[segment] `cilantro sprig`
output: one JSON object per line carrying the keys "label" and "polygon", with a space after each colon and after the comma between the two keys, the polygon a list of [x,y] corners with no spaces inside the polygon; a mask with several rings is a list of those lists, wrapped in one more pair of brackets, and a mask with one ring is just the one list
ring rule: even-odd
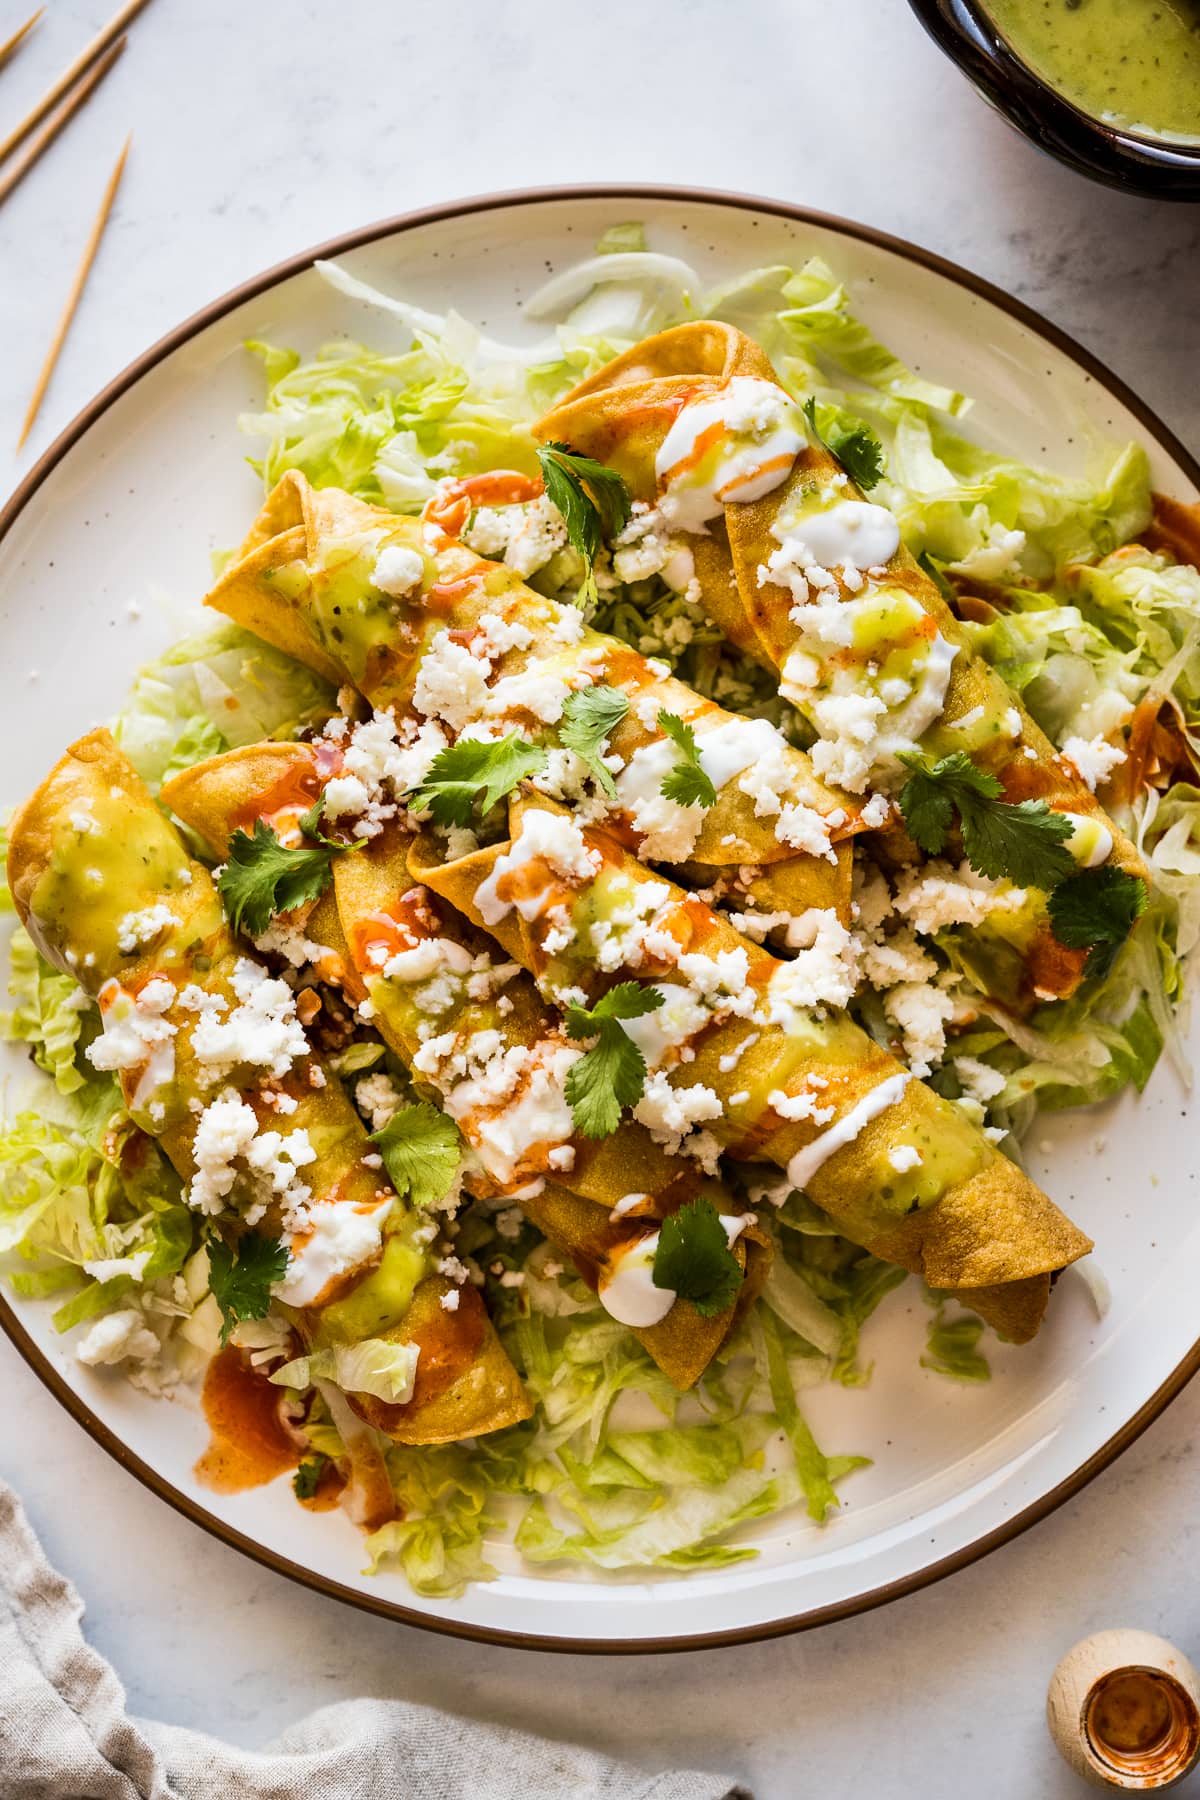
{"label": "cilantro sprig", "polygon": [[1071,820],[1039,800],[1012,803],[1001,800],[1002,785],[994,775],[979,768],[965,752],[957,751],[933,763],[913,752],[900,758],[912,772],[899,795],[899,804],[911,837],[927,854],[938,855],[944,847],[957,812],[960,823],[964,854],[971,866],[989,878],[1007,878],[1017,886],[1050,889],[1070,875],[1077,865],[1065,842],[1075,830]]}
{"label": "cilantro sprig", "polygon": [[321,828],[326,809],[326,795],[322,791],[311,808],[298,820],[300,832],[306,837],[336,852],[340,851],[348,847],[343,841],[328,837]]}
{"label": "cilantro sprig", "polygon": [[707,809],[716,803],[716,792],[711,780],[701,765],[694,730],[678,717],[662,709],[658,715],[657,725],[675,744],[680,754],[676,764],[662,780],[661,792],[664,797],[682,806],[698,805]]}
{"label": "cilantro sprig", "polygon": [[522,780],[546,768],[546,751],[513,731],[497,741],[462,739],[437,753],[421,783],[405,797],[414,813],[428,812],[436,823],[443,826],[469,826],[477,800],[483,815],[518,786]]}
{"label": "cilantro sprig", "polygon": [[886,467],[883,448],[876,432],[865,422],[833,408],[823,427],[818,423],[815,399],[811,397],[804,403],[803,411],[814,433],[822,444],[840,461],[847,473],[861,490],[870,491],[882,478]]}
{"label": "cilantro sprig", "polygon": [[402,1199],[409,1199],[416,1208],[435,1205],[446,1196],[453,1184],[462,1157],[462,1143],[455,1124],[432,1104],[421,1102],[399,1110],[386,1125],[371,1134],[371,1141],[377,1146],[392,1184]]}
{"label": "cilantro sprig", "polygon": [[614,540],[630,517],[631,501],[624,479],[614,470],[557,442],[550,442],[536,449],[547,495],[566,521],[569,542],[582,558],[586,567],[585,590],[590,598],[595,599],[594,561],[603,543]]}
{"label": "cilantro sprig", "polygon": [[214,1233],[207,1240],[210,1290],[223,1317],[219,1342],[224,1345],[239,1321],[265,1317],[270,1306],[272,1284],[284,1278],[288,1264],[288,1253],[279,1238],[250,1231],[242,1235],[232,1248]]}
{"label": "cilantro sprig", "polygon": [[594,1038],[596,1043],[568,1070],[565,1091],[579,1133],[593,1139],[608,1136],[618,1128],[623,1107],[635,1105],[644,1091],[647,1069],[642,1051],[622,1029],[619,1021],[643,1016],[661,1007],[664,995],[656,988],[629,981],[614,986],[590,1009],[572,1003],[566,1011],[566,1033],[574,1042]]}
{"label": "cilantro sprig", "polygon": [[1144,880],[1113,865],[1080,870],[1066,843],[1076,829],[1069,816],[1049,809],[1044,801],[1006,802],[998,798],[1004,789],[996,777],[978,767],[965,752],[956,752],[931,765],[916,753],[901,757],[912,772],[898,799],[911,836],[924,851],[936,855],[943,849],[957,812],[965,855],[972,866],[990,878],[1007,878],[1020,887],[1035,887],[1047,892],[1049,920],[1054,936],[1064,947],[1089,950],[1084,976],[1107,978],[1119,951],[1149,902]]}
{"label": "cilantro sprig", "polygon": [[604,793],[610,798],[616,798],[617,789],[611,773],[602,760],[603,750],[608,737],[627,715],[630,702],[625,693],[606,684],[598,684],[573,691],[564,703],[562,724],[559,731],[559,743],[582,759]]}
{"label": "cilantro sprig", "polygon": [[716,1317],[734,1302],[742,1282],[742,1270],[730,1244],[720,1215],[709,1199],[701,1196],[667,1217],[662,1223],[651,1276],[655,1287],[674,1290],[679,1297],[690,1301],[703,1317]]}
{"label": "cilantro sprig", "polygon": [[[329,882],[333,858],[355,847],[321,836],[317,842],[297,848],[285,847],[273,829],[261,818],[255,824],[252,836],[239,827],[231,836],[227,862],[217,875],[217,885],[233,928],[256,938],[266,931],[272,917],[319,897]],[[319,815],[314,808],[303,817],[315,825]]]}
{"label": "cilantro sprig", "polygon": [[1081,870],[1059,883],[1050,895],[1048,905],[1052,929],[1059,942],[1070,948],[1089,949],[1084,976],[1105,978],[1111,971],[1116,957],[1138,918],[1145,912],[1149,900],[1145,884],[1140,878],[1111,865],[1089,870]]}

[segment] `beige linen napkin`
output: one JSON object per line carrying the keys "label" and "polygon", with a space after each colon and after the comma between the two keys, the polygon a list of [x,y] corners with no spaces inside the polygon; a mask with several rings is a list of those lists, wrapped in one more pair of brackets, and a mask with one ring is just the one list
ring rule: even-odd
{"label": "beige linen napkin", "polygon": [[566,1800],[751,1800],[721,1776],[690,1770],[651,1775],[582,1749],[400,1701],[359,1699],[324,1707],[297,1723],[263,1751],[247,1752],[196,1731],[129,1718],[117,1673],[85,1642],[80,1627],[83,1604],[69,1583],[50,1567],[14,1493],[0,1482],[0,1795],[6,1800],[355,1800]]}

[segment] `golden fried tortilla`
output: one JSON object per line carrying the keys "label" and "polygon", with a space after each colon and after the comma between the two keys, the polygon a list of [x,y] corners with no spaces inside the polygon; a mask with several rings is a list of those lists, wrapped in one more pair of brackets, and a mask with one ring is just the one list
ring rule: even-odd
{"label": "golden fried tortilla", "polygon": [[[108,732],[95,730],[72,747],[14,817],[9,836],[8,873],[17,911],[44,955],[104,1002],[118,989],[134,995],[156,978],[236,1004],[231,976],[243,951],[231,936],[208,871],[192,857]],[[276,1086],[296,1101],[288,1129],[307,1130],[321,1154],[307,1176],[316,1200],[357,1201],[364,1211],[391,1202],[382,1261],[343,1280],[309,1307],[286,1309],[308,1343],[347,1342],[347,1323],[365,1311],[376,1322],[367,1334],[420,1343],[447,1283],[434,1275],[400,1280],[403,1314],[389,1320],[390,1228],[404,1212],[382,1174],[362,1161],[371,1148],[362,1124],[336,1077],[309,1054]],[[489,1432],[530,1416],[530,1404],[489,1320],[466,1314],[438,1321],[448,1374],[439,1387],[418,1391],[387,1426],[396,1441],[411,1444],[445,1442]],[[199,1014],[179,1006],[178,992],[163,1017],[175,1025],[173,1078],[156,1090],[164,1098],[148,1102],[139,1092],[144,1070],[122,1071],[126,1101],[186,1182],[197,1172],[192,1147],[198,1117],[188,1102],[208,1103],[229,1083],[255,1104],[262,1072],[232,1070],[217,1080],[193,1052],[192,1033]],[[173,922],[130,952],[120,949],[121,921],[151,907],[166,907]],[[353,1394],[350,1401],[366,1417],[373,1402]],[[279,1228],[270,1210],[263,1226]]]}

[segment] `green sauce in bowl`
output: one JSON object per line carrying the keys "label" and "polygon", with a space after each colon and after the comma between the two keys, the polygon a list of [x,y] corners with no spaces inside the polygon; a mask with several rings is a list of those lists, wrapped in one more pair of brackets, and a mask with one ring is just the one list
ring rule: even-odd
{"label": "green sauce in bowl", "polygon": [[1027,67],[1077,107],[1102,121],[1145,136],[1200,144],[1200,0],[982,0],[989,17]]}

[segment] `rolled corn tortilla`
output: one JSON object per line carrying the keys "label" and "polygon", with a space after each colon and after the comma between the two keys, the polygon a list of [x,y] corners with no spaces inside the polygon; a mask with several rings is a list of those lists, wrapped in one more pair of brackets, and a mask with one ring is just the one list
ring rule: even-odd
{"label": "rolled corn tortilla", "polygon": [[[357,1004],[367,1003],[373,1025],[417,1080],[454,1119],[481,1163],[475,1191],[510,1196],[601,1295],[625,1257],[671,1212],[704,1192],[722,1213],[738,1213],[735,1200],[687,1159],[673,1158],[632,1120],[607,1140],[591,1141],[576,1134],[563,1094],[564,1073],[579,1056],[523,971],[494,959],[494,943],[415,882],[407,868],[407,834],[389,825],[367,847],[335,858],[332,884],[305,919],[288,922],[318,957],[317,967]],[[164,787],[163,801],[221,857],[233,831],[262,819],[281,835],[313,804],[338,766],[327,745],[269,743],[228,753],[183,771]],[[694,1384],[730,1332],[736,1309],[706,1319],[686,1300],[677,1300],[658,1324],[632,1328],[665,1373],[681,1390]],[[733,1246],[745,1273],[739,1304],[748,1305],[764,1282],[771,1254],[766,1236],[750,1224]]]}
{"label": "rolled corn tortilla", "polygon": [[[1108,863],[1145,879],[1145,866],[1129,839],[1116,827],[1069,758],[1059,753],[1001,677],[975,653],[936,584],[903,546],[891,513],[867,501],[823,443],[815,442],[760,347],[733,326],[702,319],[643,340],[572,390],[534,429],[539,439],[560,441],[617,469],[637,497],[657,510],[692,553],[706,611],[731,641],[780,676],[780,689],[819,734],[811,753],[816,771],[862,794],[869,785],[893,793],[907,776],[898,752],[918,750],[933,760],[960,750],[1000,780],[1008,801],[1041,800],[1078,821],[1070,847],[1085,867]],[[1087,953],[1060,945],[1051,932],[1043,898],[1031,894],[1027,905],[990,915],[982,948],[989,992],[1016,1008],[1071,994],[1080,982]],[[916,859],[916,845],[894,825],[881,848],[884,862]],[[755,476],[749,432],[780,452]]]}
{"label": "rolled corn tortilla", "polygon": [[[476,1297],[451,1315],[440,1304],[452,1285],[434,1272],[419,1216],[401,1202],[383,1174],[363,1161],[371,1149],[364,1128],[336,1078],[319,1064],[293,1015],[285,1033],[290,1065],[278,1077],[233,1043],[219,1048],[244,1060],[217,1062],[196,1035],[247,1004],[267,972],[233,940],[208,872],[195,862],[107,731],[95,731],[76,742],[12,820],[7,871],[17,910],[39,949],[55,966],[76,978],[102,1011],[107,1043],[132,1117],[161,1144],[192,1200],[237,1234],[240,1217],[203,1176],[196,1137],[206,1108],[219,1098],[244,1103],[260,1123],[283,1133],[302,1132],[314,1157],[296,1167],[311,1195],[302,1224],[287,1232],[284,1201],[253,1188],[242,1172],[228,1200],[261,1215],[264,1231],[283,1233],[292,1256],[279,1305],[309,1348],[333,1347],[371,1336],[419,1346],[421,1352],[412,1399],[395,1405],[365,1394],[348,1395],[358,1414],[402,1444],[437,1443],[493,1431],[529,1416],[531,1409],[515,1370]],[[324,1208],[363,1220],[355,1253],[340,1264],[331,1256],[310,1272],[305,1259],[322,1253]]]}
{"label": "rolled corn tortilla", "polygon": [[956,1294],[1015,1342],[1033,1337],[1044,1312],[1052,1275],[1091,1249],[1090,1241],[955,1105],[926,1087],[837,1008],[849,995],[853,975],[838,963],[848,941],[833,912],[810,915],[811,946],[784,963],[742,937],[722,915],[644,866],[602,828],[580,829],[565,813],[528,794],[510,806],[511,840],[448,863],[428,833],[408,852],[411,873],[495,937],[556,1001],[594,1003],[614,982],[632,978],[657,985],[664,999],[660,1010],[626,1024],[650,1069],[643,1097],[633,1113],[673,1148],[693,1148],[708,1167],[718,1151],[778,1165],[852,1241]]}
{"label": "rolled corn tortilla", "polygon": [[[332,489],[315,490],[293,471],[279,482],[245,544],[207,598],[207,603],[334,680],[352,683],[377,709],[431,719],[447,741],[480,721],[555,745],[568,693],[589,686],[608,685],[626,698],[629,710],[608,735],[607,753],[618,759],[614,796],[596,787],[586,794],[589,811],[619,825],[646,860],[671,866],[685,879],[738,907],[784,917],[829,904],[849,918],[852,835],[866,828],[859,803],[816,778],[809,760],[764,719],[747,720],[703,699],[655,661],[584,625],[577,610],[539,595],[508,568],[476,556],[455,534],[466,515],[450,491],[425,521],[398,517]],[[661,795],[661,783],[677,752],[658,719],[661,712],[680,719],[696,732],[701,763],[716,787],[716,803],[708,809],[678,806]],[[579,781],[568,764],[559,764],[563,779]],[[397,592],[407,568],[412,588]]]}

